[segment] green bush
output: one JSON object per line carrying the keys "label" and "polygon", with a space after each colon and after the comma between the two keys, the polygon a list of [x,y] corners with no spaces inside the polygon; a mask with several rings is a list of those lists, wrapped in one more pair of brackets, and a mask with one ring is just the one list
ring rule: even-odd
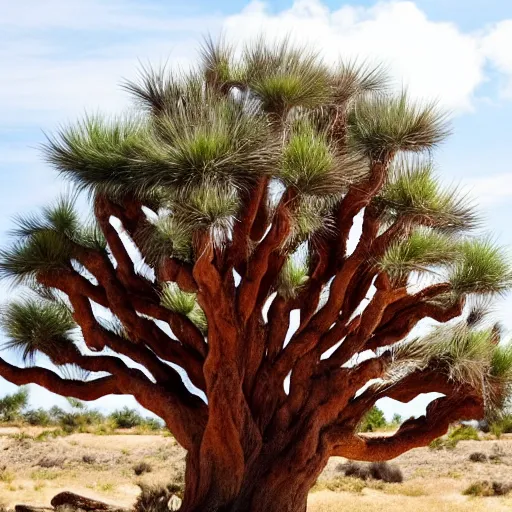
{"label": "green bush", "polygon": [[360,424],[359,429],[362,432],[372,432],[376,430],[384,428],[387,424],[384,414],[378,407],[374,406],[366,414]]}
{"label": "green bush", "polygon": [[49,410],[48,412],[53,423],[59,423],[61,417],[65,414],[64,410],[57,406],[52,406]]}
{"label": "green bush", "polygon": [[41,408],[36,409],[31,409],[25,412],[23,416],[24,421],[31,425],[36,426],[41,426],[45,427],[51,425],[53,422],[49,412]]}
{"label": "green bush", "polygon": [[149,430],[153,431],[157,431],[162,429],[163,427],[162,423],[157,419],[148,417],[144,419],[142,426],[143,426]]}
{"label": "green bush", "polygon": [[23,410],[27,407],[29,399],[29,393],[27,388],[22,387],[13,394],[7,395],[0,399],[0,422],[12,422],[21,419]]}
{"label": "green bush", "polygon": [[438,438],[434,440],[429,444],[429,448],[433,450],[449,449],[454,449],[457,445],[459,441],[470,440],[474,440],[479,441],[480,439],[478,432],[474,427],[466,425],[461,426],[457,427],[450,431],[447,436]]}
{"label": "green bush", "polygon": [[503,429],[499,422],[495,422],[497,423],[492,423],[490,426],[490,431],[498,440],[502,438],[501,437],[503,433]]}
{"label": "green bush", "polygon": [[141,425],[144,423],[144,419],[136,410],[125,407],[123,409],[114,411],[108,418],[113,422],[115,428],[119,428],[124,429],[136,427]]}
{"label": "green bush", "polygon": [[500,482],[492,481],[494,482],[484,481],[478,481],[473,483],[463,491],[464,495],[484,497],[497,496],[501,496],[509,494],[512,490],[512,485],[506,484]]}
{"label": "green bush", "polygon": [[450,450],[455,449],[456,446],[458,442],[457,440],[451,439],[444,437],[440,437],[435,439],[429,444],[429,448],[432,450],[439,450],[446,449]]}
{"label": "green bush", "polygon": [[474,440],[479,441],[480,439],[478,432],[474,427],[467,425],[462,426],[458,427],[449,432],[448,439],[452,440],[457,442],[467,440]]}
{"label": "green bush", "polygon": [[504,415],[500,418],[495,420],[490,423],[490,432],[494,435],[499,439],[503,433],[512,433],[512,413]]}
{"label": "green bush", "polygon": [[67,432],[82,431],[86,431],[88,427],[102,423],[104,419],[103,415],[97,411],[93,410],[80,410],[78,411],[74,411],[62,414],[59,419],[59,424],[63,430]]}
{"label": "green bush", "polygon": [[58,428],[60,429],[45,430],[35,437],[35,440],[38,441],[42,442],[47,441],[50,439],[54,439],[58,437],[62,437],[67,435],[70,433]]}

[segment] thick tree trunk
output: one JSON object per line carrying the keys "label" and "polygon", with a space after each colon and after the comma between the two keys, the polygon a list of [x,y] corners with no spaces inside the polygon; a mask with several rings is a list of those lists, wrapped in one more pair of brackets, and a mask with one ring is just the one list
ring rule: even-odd
{"label": "thick tree trunk", "polygon": [[[306,465],[297,466],[297,461],[292,462],[293,454],[283,455],[267,453],[266,455],[261,454],[250,468],[246,468],[241,487],[228,503],[223,503],[219,500],[219,496],[226,496],[226,489],[232,488],[233,482],[227,481],[210,482],[210,492],[205,496],[200,496],[196,493],[202,486],[197,480],[198,469],[201,465],[200,461],[189,456],[187,466],[185,495],[180,512],[305,512],[307,508],[307,500],[308,492],[315,482],[326,463],[327,459],[313,454]],[[233,481],[239,478],[233,475]]]}
{"label": "thick tree trunk", "polygon": [[[194,500],[193,497],[187,496],[183,502],[180,512],[305,512],[307,507],[307,497],[310,486],[306,484],[298,482],[289,482],[289,485],[282,483],[277,486],[267,487],[264,479],[242,486],[239,496],[236,497],[233,502],[226,504],[220,504],[215,497],[208,497],[199,501]],[[217,482],[216,485],[220,488],[225,486],[226,482]]]}

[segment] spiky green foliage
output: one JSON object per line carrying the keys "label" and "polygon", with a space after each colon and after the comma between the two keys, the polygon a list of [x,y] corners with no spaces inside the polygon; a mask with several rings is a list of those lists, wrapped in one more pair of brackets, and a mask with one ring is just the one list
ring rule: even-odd
{"label": "spiky green foliage", "polygon": [[210,182],[210,184],[192,189],[185,197],[175,204],[175,215],[187,220],[188,223],[198,228],[211,228],[227,233],[230,229],[235,216],[238,212],[239,208],[239,196],[236,189],[232,187],[219,185]]}
{"label": "spiky green foliage", "polygon": [[379,263],[382,270],[386,272],[392,279],[401,280],[405,279],[412,272],[420,273],[431,272],[435,272],[437,267],[452,263],[459,257],[459,248],[457,243],[450,237],[429,229],[415,229],[411,235],[404,240],[399,240],[390,246],[381,259]]}
{"label": "spiky green foliage", "polygon": [[[164,83],[155,75],[150,75],[140,91],[135,85],[131,89],[147,101],[165,104],[165,110],[149,122],[135,118],[109,121],[91,117],[76,126],[64,130],[54,139],[50,140],[46,148],[48,159],[55,167],[75,181],[82,188],[100,190],[110,195],[132,192],[139,196],[148,194],[156,187],[176,187],[201,186],[205,180],[232,184],[238,187],[246,187],[260,176],[271,172],[275,167],[278,156],[275,139],[269,136],[266,120],[253,101],[226,96],[220,97],[214,92],[203,87],[194,74]],[[164,96],[158,99],[152,97],[159,94]],[[144,87],[152,90],[141,92]],[[152,84],[157,79],[158,85]]]}
{"label": "spiky green foliage", "polygon": [[44,208],[40,215],[26,216],[18,216],[15,221],[17,227],[10,232],[15,236],[25,238],[41,232],[50,231],[54,231],[65,234],[69,236],[79,230],[80,226],[78,215],[75,208],[74,198],[62,196],[54,205]]}
{"label": "spiky green foliage", "polygon": [[235,48],[222,39],[215,41],[211,38],[207,38],[201,48],[201,69],[204,75],[206,84],[211,87],[222,92],[227,92],[231,86],[235,86],[243,89],[244,73],[243,63],[234,61],[234,52]]}
{"label": "spiky green foliage", "polygon": [[193,233],[200,229],[205,229],[210,231],[215,241],[221,244],[225,241],[231,230],[235,217],[239,210],[239,194],[235,187],[212,184],[193,188],[168,198],[165,208],[161,210],[157,218],[150,220],[142,226],[134,236],[136,242],[140,248],[148,264],[156,266],[167,257],[175,257],[187,261],[193,259]]}
{"label": "spiky green foliage", "polygon": [[361,178],[365,173],[364,161],[356,155],[341,154],[329,140],[326,133],[318,132],[313,126],[306,122],[296,123],[292,133],[284,149],[281,164],[281,178],[285,184],[294,188],[301,194],[321,196],[338,194],[345,191],[348,185]]}
{"label": "spiky green foliage", "polygon": [[377,200],[385,209],[385,214],[391,222],[400,216],[405,216],[417,223],[450,232],[472,229],[478,225],[478,218],[470,201],[456,189],[443,188],[436,177],[432,160],[402,157],[395,160],[391,166],[388,182]]}
{"label": "spiky green foliage", "polygon": [[161,299],[161,305],[172,311],[185,315],[203,332],[207,332],[207,321],[206,316],[196,300],[196,294],[182,291],[176,283],[167,283],[162,292]]}
{"label": "spiky green foliage", "polygon": [[33,280],[37,274],[62,269],[67,267],[71,256],[69,244],[64,240],[60,234],[50,231],[45,233],[38,233],[30,237],[28,241],[24,240],[16,242],[10,249],[0,251],[0,273],[3,277],[11,278],[17,283],[25,282]]}
{"label": "spiky green foliage", "polygon": [[490,370],[491,376],[499,380],[504,380],[509,383],[512,383],[512,342],[504,345],[498,345],[493,352],[491,362],[491,368]]}
{"label": "spiky green foliage", "polygon": [[488,239],[462,241],[459,247],[461,259],[455,264],[449,278],[455,293],[474,293],[478,294],[503,293],[511,286],[512,278],[508,259],[501,248]]}
{"label": "spiky green foliage", "polygon": [[385,70],[380,66],[372,66],[364,62],[351,61],[346,63],[341,62],[338,69],[335,71],[332,88],[332,101],[336,104],[344,104],[353,99],[356,99],[367,94],[385,92],[388,88],[389,79]]}
{"label": "spiky green foliage", "polygon": [[202,184],[204,179],[245,187],[259,177],[273,171],[277,159],[276,145],[277,141],[269,136],[266,121],[253,101],[236,99],[230,96],[219,98],[205,90],[199,102],[180,109],[172,115],[159,117],[156,127],[159,138],[166,143],[165,150],[165,164],[162,172],[154,172],[154,176],[144,176],[152,185],[157,184],[169,186],[192,186]]}
{"label": "spiky green foliage", "polygon": [[64,128],[54,137],[49,139],[45,149],[47,159],[58,171],[72,179],[81,188],[87,188],[94,184],[98,189],[103,186],[112,196],[134,188],[133,174],[142,170],[152,160],[156,165],[164,158],[160,148],[154,144],[150,131],[146,123],[137,118],[120,118],[109,120],[96,116],[86,118],[75,125]]}
{"label": "spiky green foliage", "polygon": [[123,88],[129,92],[136,101],[139,107],[143,110],[155,115],[158,115],[166,111],[171,105],[176,104],[181,92],[179,85],[174,78],[174,76],[168,73],[165,66],[161,66],[160,68],[142,67],[137,82],[131,81],[127,81],[123,83]]}
{"label": "spiky green foliage", "polygon": [[305,195],[300,197],[292,213],[291,219],[292,223],[289,241],[296,246],[306,239],[327,234],[331,234],[335,232],[335,223],[333,217],[333,210],[336,204],[336,198],[321,196],[323,197]]}
{"label": "spiky green foliage", "polygon": [[295,298],[304,286],[309,278],[308,273],[308,267],[307,262],[298,260],[299,259],[290,257],[286,262],[280,272],[277,283],[277,293],[284,298],[287,299]]}
{"label": "spiky green foliage", "polygon": [[29,363],[33,362],[38,352],[45,353],[55,364],[63,364],[66,352],[75,349],[72,337],[72,331],[76,326],[69,309],[60,303],[47,303],[37,300],[29,299],[10,303],[2,312],[0,321],[7,338],[3,346],[8,349],[12,349],[20,353],[23,360]]}
{"label": "spiky green foliage", "polygon": [[161,214],[157,219],[142,226],[134,236],[136,242],[141,250],[146,262],[150,265],[157,267],[165,258],[172,257],[176,257],[182,260],[187,261],[192,258],[192,226],[185,219],[171,215],[167,212]]}
{"label": "spiky green foliage", "polygon": [[76,196],[61,196],[54,204],[44,208],[38,215],[20,216],[14,219],[17,227],[10,232],[16,237],[28,239],[36,235],[52,232],[58,233],[68,240],[84,247],[101,250],[106,248],[106,241],[102,232],[97,223],[94,221],[84,223],[80,220],[80,216],[76,207]]}
{"label": "spiky green foliage", "polygon": [[386,159],[400,151],[420,152],[432,149],[446,138],[447,132],[446,116],[433,104],[423,104],[410,100],[407,94],[404,92],[395,96],[377,95],[362,99],[355,104],[350,119],[350,135],[352,143],[356,148],[369,157],[376,160]]}
{"label": "spiky green foliage", "polygon": [[390,370],[390,375],[398,370],[398,377],[403,376],[405,372],[428,368],[444,373],[453,382],[463,385],[470,385],[473,389],[480,390],[486,400],[486,407],[490,414],[502,408],[509,394],[512,384],[512,344],[500,345],[496,343],[493,328],[487,328],[477,329],[463,321],[453,325],[436,327],[427,335],[410,341],[406,341],[396,346],[392,350],[396,365]]}
{"label": "spiky green foliage", "polygon": [[260,101],[264,111],[282,118],[294,107],[303,107],[312,108],[320,105],[329,98],[330,88],[330,77],[327,69],[320,60],[317,53],[307,48],[294,47],[287,38],[280,43],[269,45],[261,38],[256,44],[252,44],[245,48],[243,61],[246,77],[246,83],[252,92]]}
{"label": "spiky green foliage", "polygon": [[43,209],[40,215],[35,216],[17,217],[16,222],[17,226],[11,233],[18,238],[11,248],[0,251],[0,274],[13,279],[17,282],[26,282],[31,283],[38,274],[69,267],[70,261],[74,258],[79,247],[101,250],[106,249],[106,243],[103,235],[95,222],[83,225],[80,222],[73,198],[63,197],[53,205]]}
{"label": "spiky green foliage", "polygon": [[442,326],[435,329],[426,336],[400,344],[393,349],[394,357],[399,366],[408,365],[413,369],[435,368],[438,372],[446,372],[450,379],[460,383],[473,385],[476,389],[480,389],[491,360],[493,349],[489,330],[470,330],[461,323],[453,327]]}

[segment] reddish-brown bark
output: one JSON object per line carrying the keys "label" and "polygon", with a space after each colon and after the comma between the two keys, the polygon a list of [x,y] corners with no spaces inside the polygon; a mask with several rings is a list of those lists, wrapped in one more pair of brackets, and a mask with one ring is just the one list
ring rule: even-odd
{"label": "reddish-brown bark", "polygon": [[[76,247],[76,259],[94,276],[94,283],[72,268],[38,275],[40,283],[66,293],[87,346],[97,353],[106,348],[144,367],[148,374],[131,368],[115,356],[88,356],[72,350],[60,354],[61,361],[110,374],[87,383],[64,380],[52,371],[40,368],[19,369],[0,359],[0,375],[17,384],[35,382],[55,392],[88,400],[111,394],[131,394],[145,407],[162,417],[180,444],[188,450],[183,512],[305,512],[308,492],[332,454],[363,460],[386,460],[442,434],[455,419],[481,417],[483,406],[476,390],[454,386],[432,368],[409,375],[402,382],[382,388],[371,386],[358,395],[370,380],[384,377],[392,359],[389,350],[358,364],[345,364],[362,351],[382,348],[402,340],[421,319],[429,317],[443,322],[462,314],[463,299],[445,309],[428,301],[448,291],[448,284],[433,285],[411,296],[402,283],[393,283],[374,264],[396,237],[406,233],[409,224],[400,220],[381,233],[379,215],[370,202],[383,185],[388,159],[373,164],[367,181],[349,190],[337,211],[337,232],[311,244],[310,278],[296,297],[276,296],[276,279],[285,261],[296,192],[287,190],[272,217],[267,208],[268,178],[261,179],[244,197],[245,204],[224,254],[206,232],[197,233],[194,240],[195,264],[168,257],[156,265],[154,283],[138,274],[111,217],[120,220],[126,235],[137,243],[137,230],[147,223],[139,202],[127,198],[119,203],[98,196],[94,210],[116,264],[103,251]],[[428,390],[445,394],[430,405],[426,416],[406,423],[391,438],[367,438],[357,435],[357,425],[366,411],[385,395],[405,402]],[[194,293],[209,322],[206,336],[187,316],[166,309],[159,303],[163,283],[168,281],[176,282],[182,290]],[[94,315],[94,303],[108,308],[121,321],[126,338],[103,328]],[[361,239],[352,255],[346,255],[346,244],[353,217],[366,207]],[[191,382],[207,395],[207,403],[191,393],[171,364],[184,368]],[[300,311],[300,324],[286,344],[292,310]],[[356,312],[372,284],[377,289],[365,308]],[[239,286],[234,285],[233,268],[241,275]],[[154,320],[165,323],[173,334],[158,327]],[[284,392],[284,380],[290,375],[290,392]],[[327,350],[335,350],[326,360],[322,357]]]}

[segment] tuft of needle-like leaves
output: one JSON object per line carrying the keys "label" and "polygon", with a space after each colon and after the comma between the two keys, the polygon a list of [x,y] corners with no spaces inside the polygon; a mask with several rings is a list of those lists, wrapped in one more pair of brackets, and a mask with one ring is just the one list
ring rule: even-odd
{"label": "tuft of needle-like leaves", "polygon": [[23,360],[29,364],[33,363],[38,352],[45,354],[56,364],[63,364],[65,360],[65,354],[76,350],[71,334],[76,325],[68,308],[63,303],[48,302],[32,299],[15,301],[7,305],[1,313],[0,322],[7,339],[3,345],[6,348],[19,352]]}

